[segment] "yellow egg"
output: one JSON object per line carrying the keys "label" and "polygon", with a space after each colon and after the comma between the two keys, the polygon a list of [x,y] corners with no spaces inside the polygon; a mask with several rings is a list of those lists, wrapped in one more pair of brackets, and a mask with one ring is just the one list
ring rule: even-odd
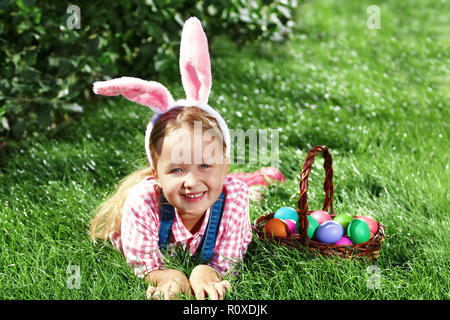
{"label": "yellow egg", "polygon": [[289,231],[288,227],[286,223],[280,219],[276,218],[271,218],[271,219],[267,221],[264,227],[264,230],[267,235],[272,236],[283,237],[287,237],[289,232]]}

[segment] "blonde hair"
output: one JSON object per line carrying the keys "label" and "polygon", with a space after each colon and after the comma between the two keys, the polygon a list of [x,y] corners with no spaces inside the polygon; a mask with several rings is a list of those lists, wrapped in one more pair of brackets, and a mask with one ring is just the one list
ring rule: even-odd
{"label": "blonde hair", "polygon": [[[120,181],[114,192],[103,202],[96,208],[95,213],[90,226],[90,237],[95,244],[98,237],[106,242],[110,236],[120,231],[122,211],[130,189],[145,178],[152,176],[152,167],[149,166],[138,170],[130,174]],[[161,150],[164,137],[170,133],[187,125],[189,129],[194,130],[194,121],[202,121],[202,130],[205,131],[211,129],[215,130],[218,137],[222,137],[223,151],[225,155],[226,145],[218,123],[215,118],[206,112],[198,108],[186,107],[176,107],[162,115],[155,124],[150,137],[150,141],[146,142],[150,144],[151,157],[156,170],[157,163],[162,150]]]}

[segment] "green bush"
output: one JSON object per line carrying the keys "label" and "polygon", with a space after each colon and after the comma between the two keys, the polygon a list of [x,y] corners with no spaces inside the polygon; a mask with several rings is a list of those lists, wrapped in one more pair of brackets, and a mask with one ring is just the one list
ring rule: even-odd
{"label": "green bush", "polygon": [[151,79],[159,74],[178,74],[177,54],[182,24],[189,16],[196,16],[201,20],[210,41],[217,35],[226,34],[239,44],[256,40],[284,40],[289,33],[292,22],[293,11],[297,5],[297,0],[273,1],[255,0],[251,1],[237,0],[228,1],[126,0],[76,1],[81,17],[79,23],[80,29],[76,28],[75,11],[68,11],[70,3],[58,1],[4,0],[0,2],[0,69],[2,73],[0,80],[0,141],[8,140],[8,146],[20,139],[50,131],[58,124],[70,118],[74,114],[83,112],[82,101],[91,95],[91,86],[94,81],[125,75]]}

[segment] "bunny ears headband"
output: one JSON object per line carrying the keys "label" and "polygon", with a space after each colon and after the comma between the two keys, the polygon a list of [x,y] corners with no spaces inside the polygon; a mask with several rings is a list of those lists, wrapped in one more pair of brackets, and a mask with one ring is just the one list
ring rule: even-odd
{"label": "bunny ears headband", "polygon": [[212,82],[210,59],[207,39],[200,22],[197,18],[191,17],[185,22],[182,33],[180,48],[180,57],[179,64],[183,88],[186,94],[186,99],[175,101],[166,87],[157,82],[144,80],[131,77],[123,77],[106,81],[94,82],[93,87],[94,93],[107,96],[111,96],[122,95],[129,100],[148,107],[155,113],[151,120],[147,126],[145,137],[145,148],[149,162],[154,167],[151,157],[149,143],[151,133],[154,125],[161,115],[175,107],[196,107],[203,110],[214,117],[217,121],[222,132],[226,145],[226,156],[230,157],[230,135],[229,130],[224,120],[217,111],[207,105]]}

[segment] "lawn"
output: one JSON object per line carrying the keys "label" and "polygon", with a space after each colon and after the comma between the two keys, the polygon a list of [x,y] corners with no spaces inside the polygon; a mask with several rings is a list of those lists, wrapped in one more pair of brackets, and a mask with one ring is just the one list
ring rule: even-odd
{"label": "lawn", "polygon": [[[234,291],[226,299],[449,299],[450,286],[449,195],[449,132],[448,128],[450,92],[449,62],[450,42],[448,27],[450,12],[445,1],[378,1],[380,29],[370,29],[367,24],[370,14],[366,10],[373,2],[317,0],[303,2],[291,41],[285,45],[265,43],[239,48],[224,39],[218,39],[212,46],[213,86],[209,103],[219,110],[232,129],[279,129],[279,167],[287,178],[286,184],[269,186],[264,192],[265,198],[261,203],[251,202],[251,221],[282,206],[296,207],[300,170],[307,151],[315,145],[327,145],[333,157],[334,179],[334,207],[336,212],[373,215],[386,226],[387,235],[380,258],[372,263],[310,256],[297,251],[256,240],[252,242],[237,277],[230,277]],[[134,276],[121,255],[108,244],[93,245],[88,234],[88,226],[95,207],[107,196],[123,176],[145,165],[144,132],[151,113],[144,108],[121,99],[93,97],[82,116],[46,137],[37,137],[32,144],[0,161],[0,299],[145,299],[146,283]],[[324,176],[321,160],[317,159],[310,177],[309,201],[311,209],[320,209],[323,196],[322,185]],[[176,99],[183,96],[180,81],[170,83],[157,79],[169,87]],[[232,164],[231,171],[254,171],[261,164]],[[190,268],[181,256],[173,263],[183,268]]]}

